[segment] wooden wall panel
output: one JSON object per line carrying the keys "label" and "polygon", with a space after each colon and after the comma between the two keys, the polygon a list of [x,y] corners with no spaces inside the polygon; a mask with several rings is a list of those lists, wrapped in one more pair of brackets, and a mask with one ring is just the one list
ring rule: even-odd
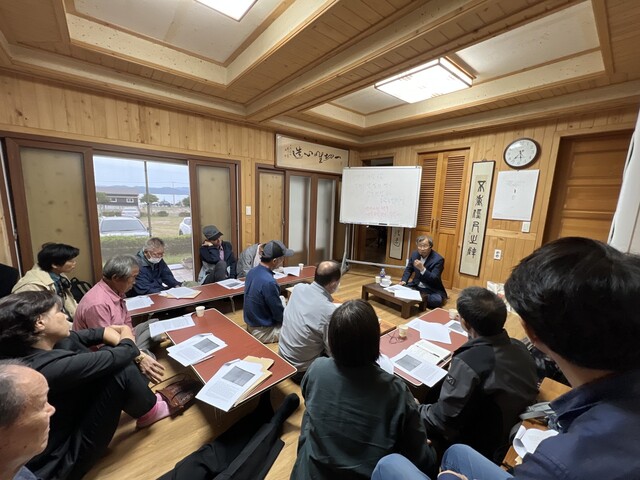
{"label": "wooden wall panel", "polygon": [[[532,137],[541,144],[541,157],[530,168],[540,170],[540,174],[529,233],[521,233],[522,222],[490,219],[489,217],[479,278],[457,273],[460,260],[460,243],[456,247],[455,259],[447,256],[446,262],[455,262],[457,268],[453,283],[455,290],[474,285],[485,285],[488,280],[499,282],[505,281],[513,267],[524,257],[541,245],[560,140],[563,137],[629,129],[634,128],[637,112],[635,107],[621,109],[582,115],[568,120],[564,119],[532,124],[509,127],[485,133],[451,136],[428,142],[381,149],[362,149],[353,163],[358,164],[361,158],[374,158],[380,156],[394,156],[394,165],[401,166],[416,165],[419,153],[425,153],[469,148],[471,161],[496,160],[490,211],[492,211],[498,172],[508,170],[502,156],[504,149],[512,140],[522,137]],[[493,260],[494,249],[502,249],[502,260]],[[436,244],[435,250],[451,250],[450,244],[439,248]],[[463,188],[466,208],[468,182]]]}
{"label": "wooden wall panel", "polygon": [[[153,106],[123,97],[119,97],[48,83],[42,80],[0,71],[0,131],[90,142],[99,150],[101,145],[134,148],[143,148],[151,151],[172,152],[178,155],[195,155],[213,158],[239,160],[242,164],[239,178],[240,246],[257,242],[254,216],[245,216],[245,207],[250,205],[255,213],[255,163],[274,165],[274,132],[229,123],[175,109]],[[3,241],[3,246],[0,250],[0,262],[11,263],[7,252],[8,236],[3,222],[0,226],[0,237]]]}

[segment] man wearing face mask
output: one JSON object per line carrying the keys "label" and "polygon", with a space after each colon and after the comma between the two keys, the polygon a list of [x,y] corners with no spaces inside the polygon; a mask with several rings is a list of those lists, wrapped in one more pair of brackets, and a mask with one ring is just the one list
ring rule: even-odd
{"label": "man wearing face mask", "polygon": [[322,261],[316,269],[314,280],[312,284],[301,283],[296,285],[284,311],[283,324],[280,332],[279,345],[279,352],[282,357],[297,368],[298,372],[291,379],[298,384],[313,361],[320,356],[329,356],[329,350],[327,333],[331,316],[337,307],[333,302],[332,294],[336,292],[339,287],[341,275],[340,264],[333,261]]}
{"label": "man wearing face mask", "polygon": [[280,296],[280,289],[274,277],[274,270],[282,266],[285,258],[294,255],[293,250],[289,249],[280,241],[269,241],[264,247],[260,265],[250,270],[246,277],[245,286],[243,316],[249,332],[263,343],[274,343],[278,341],[283,318],[284,306]]}
{"label": "man wearing face mask", "polygon": [[136,257],[140,270],[130,296],[142,295],[155,293],[182,285],[181,283],[176,280],[171,271],[163,259],[165,248],[165,243],[160,238],[152,237],[147,240],[142,250],[137,253]]}

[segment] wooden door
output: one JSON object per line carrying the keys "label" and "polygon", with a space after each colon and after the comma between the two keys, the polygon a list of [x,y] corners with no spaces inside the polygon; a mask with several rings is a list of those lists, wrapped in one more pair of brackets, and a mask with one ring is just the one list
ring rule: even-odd
{"label": "wooden door", "polygon": [[459,221],[461,217],[462,201],[461,189],[465,173],[465,167],[468,157],[468,150],[453,151],[419,155],[419,163],[423,166],[417,227],[412,240],[423,234],[430,235],[434,241],[434,249],[445,258],[445,265],[442,277],[443,283],[447,288],[451,288],[455,272],[457,249],[457,242],[462,226]]}
{"label": "wooden door", "polygon": [[632,132],[625,132],[600,136],[580,137],[563,140],[560,146],[543,242],[547,243],[558,238],[570,236],[579,236],[596,239],[606,243],[621,187],[624,165]]}
{"label": "wooden door", "polygon": [[275,171],[265,170],[259,170],[258,175],[259,179],[258,184],[259,210],[256,214],[257,218],[258,242],[266,242],[272,240],[280,240],[284,241],[284,193],[285,189],[284,178],[284,173]]}

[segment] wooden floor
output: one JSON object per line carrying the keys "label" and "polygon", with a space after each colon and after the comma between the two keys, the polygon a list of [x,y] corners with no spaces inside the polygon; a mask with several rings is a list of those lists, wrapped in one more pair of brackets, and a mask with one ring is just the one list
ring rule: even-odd
{"label": "wooden floor", "polygon": [[[154,479],[172,468],[178,461],[204,444],[214,439],[241,418],[254,409],[256,405],[256,400],[226,414],[199,401],[178,418],[163,420],[145,430],[135,430],[135,420],[123,414],[116,434],[110,445],[109,452],[85,478],[105,480]],[[286,445],[266,478],[270,480],[288,479],[296,457],[297,444],[304,406],[302,405],[285,423],[282,438]],[[356,266],[343,276],[340,289],[335,296],[341,301],[360,298],[362,285],[371,282],[377,271],[371,267]],[[401,318],[398,307],[382,304],[372,299],[371,303],[379,317],[396,325],[409,321]],[[288,393],[298,393],[303,404],[299,386],[286,379],[271,390],[272,405],[277,406]],[[163,351],[157,351],[158,360],[167,368],[167,377],[185,369],[165,355]],[[237,324],[244,326],[241,308],[232,314],[229,302],[225,301],[215,305]],[[522,338],[523,332],[515,315],[510,315],[506,325],[511,337]],[[449,292],[450,297],[445,308],[455,308],[456,292]],[[389,272],[394,282],[399,280],[400,269]],[[277,352],[277,343],[270,348]]]}

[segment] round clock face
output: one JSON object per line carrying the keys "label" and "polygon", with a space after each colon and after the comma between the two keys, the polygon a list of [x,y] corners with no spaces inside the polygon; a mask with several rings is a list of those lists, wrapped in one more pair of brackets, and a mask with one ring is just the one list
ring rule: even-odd
{"label": "round clock face", "polygon": [[522,168],[527,166],[536,160],[539,152],[538,144],[533,139],[523,138],[514,141],[505,149],[504,156],[505,163],[514,168]]}

